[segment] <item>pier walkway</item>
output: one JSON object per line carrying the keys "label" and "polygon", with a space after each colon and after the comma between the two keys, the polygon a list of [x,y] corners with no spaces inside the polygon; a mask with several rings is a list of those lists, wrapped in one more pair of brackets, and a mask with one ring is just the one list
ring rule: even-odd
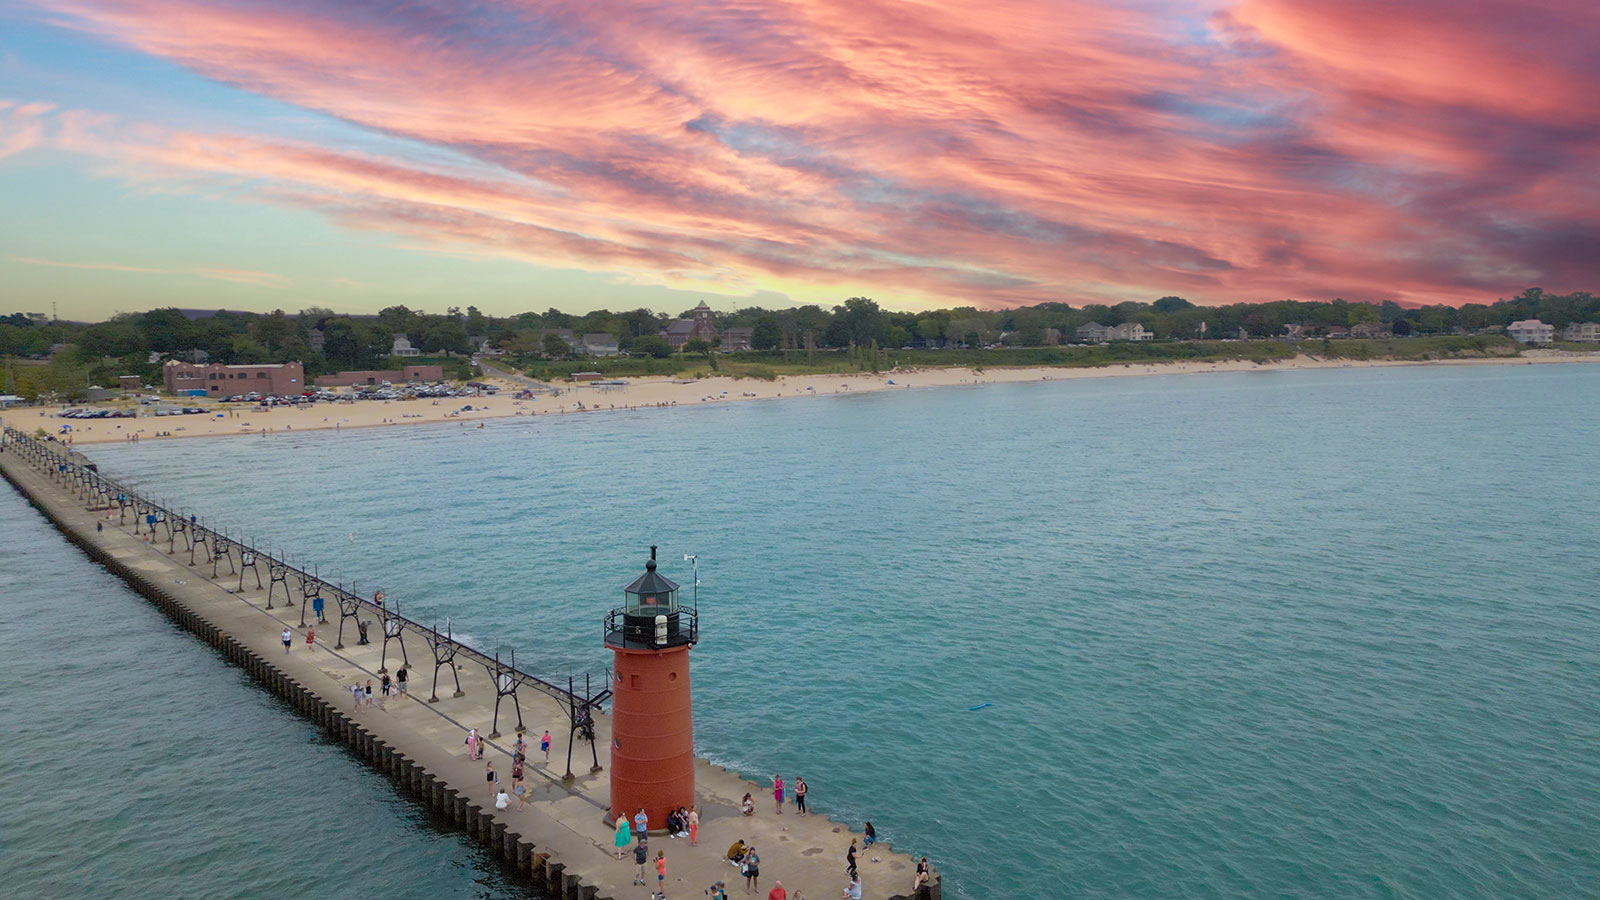
{"label": "pier walkway", "polygon": [[[120,526],[117,507],[90,509],[105,498],[70,481],[47,456],[61,451],[10,431],[0,452],[0,472],[75,542],[150,595],[161,593],[169,612],[220,647],[226,643],[265,670],[303,712],[367,750],[372,762],[490,845],[519,874],[529,876],[556,897],[646,900],[655,888],[653,861],[644,888],[633,884],[637,869],[630,852],[624,862],[613,859],[613,830],[606,820],[609,780],[604,770],[590,771],[590,748],[580,740],[573,748],[573,779],[564,780],[570,711],[564,691],[532,691],[518,696],[529,745],[527,808],[496,812],[485,778],[485,761],[470,761],[464,741],[468,728],[490,733],[497,693],[488,668],[470,661],[456,666],[463,694],[456,696],[448,668],[440,674],[438,701],[430,704],[433,658],[428,646],[410,646],[410,695],[388,699],[382,708],[355,709],[350,685],[380,682],[382,632],[367,645],[357,644],[347,625],[344,649],[333,649],[338,610],[329,608],[330,621],[317,628],[315,647],[305,644],[300,595],[267,609],[269,588],[225,572],[213,579],[210,561],[189,565],[191,553],[171,546],[167,535],[134,534],[138,519]],[[811,900],[837,899],[845,886],[845,851],[856,833],[822,815],[773,814],[770,790],[702,760],[696,760],[696,789],[701,818],[698,847],[653,831],[649,843],[650,857],[664,849],[667,861],[666,896],[700,898],[711,882],[725,881],[730,897],[765,896],[776,881]],[[876,900],[910,898],[915,860],[881,843],[858,854],[864,897]],[[499,717],[504,736],[490,740],[486,755],[509,790],[516,713],[502,701]],[[747,896],[739,872],[722,858],[736,838],[755,844],[761,859],[760,891]],[[610,716],[598,711],[593,721],[601,766],[609,762]],[[741,817],[737,806],[746,791],[758,800],[753,817]],[[548,728],[553,738],[548,766],[538,748],[540,733]],[[937,873],[932,885],[916,893],[917,900],[939,900]],[[280,638],[285,627],[294,635],[292,650],[285,653]],[[400,654],[391,643],[386,659],[392,672]],[[90,612],[99,598],[72,598]],[[324,834],[339,834],[338,822],[328,822]]]}

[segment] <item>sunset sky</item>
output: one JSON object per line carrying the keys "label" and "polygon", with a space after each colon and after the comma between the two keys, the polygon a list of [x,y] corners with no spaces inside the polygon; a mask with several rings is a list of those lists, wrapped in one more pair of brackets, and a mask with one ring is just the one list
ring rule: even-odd
{"label": "sunset sky", "polygon": [[667,0],[463,3],[458,0],[0,0],[0,312],[50,310],[79,321],[164,305],[261,310],[479,307],[492,314],[539,310],[778,306],[866,295],[893,309],[1143,300],[1176,293],[1203,304],[1295,298],[1486,303],[1535,285],[1558,291],[1600,289],[1600,9],[1593,0],[1241,0],[1234,2],[1039,0]]}

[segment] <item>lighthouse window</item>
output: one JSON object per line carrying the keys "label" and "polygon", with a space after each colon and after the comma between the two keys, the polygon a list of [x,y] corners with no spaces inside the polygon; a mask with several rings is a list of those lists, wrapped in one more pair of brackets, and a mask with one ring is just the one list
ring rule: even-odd
{"label": "lighthouse window", "polygon": [[628,594],[626,598],[626,611],[628,615],[652,618],[657,615],[671,615],[678,612],[676,592],[669,591],[662,593]]}

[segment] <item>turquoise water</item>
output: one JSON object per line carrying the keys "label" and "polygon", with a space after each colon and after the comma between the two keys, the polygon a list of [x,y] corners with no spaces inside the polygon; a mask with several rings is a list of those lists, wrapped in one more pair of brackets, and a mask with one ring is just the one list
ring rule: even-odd
{"label": "turquoise water", "polygon": [[670,577],[689,583],[683,552],[700,555],[704,642],[693,652],[700,752],[757,776],[804,774],[817,807],[935,858],[956,897],[1568,897],[1600,890],[1600,625],[1594,586],[1600,566],[1599,366],[1517,366],[1240,373],[982,386],[505,421],[480,429],[443,426],[139,444],[91,451],[108,469],[252,533],[368,590],[379,584],[416,616],[436,611],[482,644],[513,643],[524,667],[552,676],[605,668],[599,619],[657,542]]}
{"label": "turquoise water", "polygon": [[65,542],[14,490],[0,482],[0,664],[6,674],[0,705],[0,868],[5,880],[0,895],[17,900],[287,898],[339,900],[355,897],[509,899],[531,896],[505,881],[496,864],[456,832],[436,828],[419,808],[399,798],[388,781],[355,762],[340,745],[325,742],[318,731]]}

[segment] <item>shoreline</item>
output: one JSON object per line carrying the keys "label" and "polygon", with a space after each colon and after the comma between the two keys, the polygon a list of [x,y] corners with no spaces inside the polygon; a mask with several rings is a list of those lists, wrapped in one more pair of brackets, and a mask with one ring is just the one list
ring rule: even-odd
{"label": "shoreline", "polygon": [[[207,415],[86,420],[60,419],[54,414],[64,407],[37,407],[7,410],[3,415],[5,422],[30,434],[40,428],[57,437],[62,425],[70,425],[72,446],[126,442],[135,434],[139,441],[388,427],[535,416],[572,415],[733,402],[990,384],[1185,374],[1383,367],[1600,363],[1600,353],[1587,355],[1535,350],[1524,356],[1426,360],[1325,360],[1303,355],[1283,361],[1140,362],[1081,368],[1042,366],[986,369],[950,368],[897,369],[889,372],[781,376],[772,381],[720,376],[688,381],[659,376],[626,379],[626,386],[560,385],[561,395],[519,401],[504,393],[494,397],[374,401],[264,410],[206,401]],[[522,387],[497,374],[484,377],[510,393]],[[82,404],[109,408],[116,404]]]}

